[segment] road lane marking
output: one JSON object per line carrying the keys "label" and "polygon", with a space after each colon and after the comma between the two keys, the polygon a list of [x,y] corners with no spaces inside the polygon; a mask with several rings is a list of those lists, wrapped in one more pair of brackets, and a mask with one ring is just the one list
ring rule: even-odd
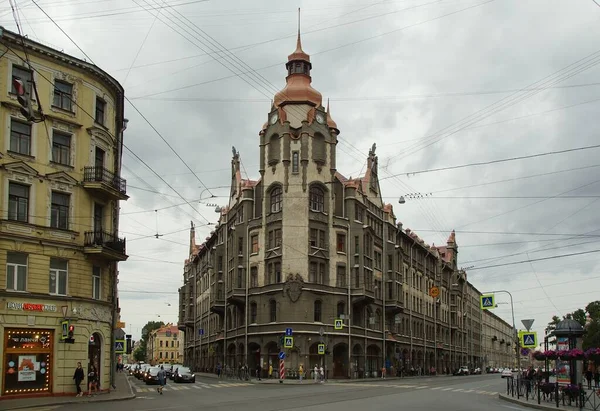
{"label": "road lane marking", "polygon": [[463,392],[466,390],[462,389],[455,389],[454,392]]}
{"label": "road lane marking", "polygon": [[449,391],[454,389],[452,388],[443,388],[442,390],[445,391]]}

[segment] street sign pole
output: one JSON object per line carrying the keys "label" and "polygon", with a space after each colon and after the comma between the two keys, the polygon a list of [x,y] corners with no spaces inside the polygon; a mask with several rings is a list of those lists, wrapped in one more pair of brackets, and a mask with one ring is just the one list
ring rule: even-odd
{"label": "street sign pole", "polygon": [[512,295],[509,291],[503,290],[495,290],[497,291],[492,291],[485,293],[481,294],[487,294],[504,293],[509,295],[511,303],[512,323],[513,328],[515,349],[516,365],[519,370],[521,369],[520,353],[519,351],[520,341],[517,328],[516,328],[514,312],[514,303]]}

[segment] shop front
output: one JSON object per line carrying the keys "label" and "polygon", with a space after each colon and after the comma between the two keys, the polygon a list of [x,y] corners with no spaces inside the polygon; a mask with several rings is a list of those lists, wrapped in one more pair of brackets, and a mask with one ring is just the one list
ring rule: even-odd
{"label": "shop front", "polygon": [[[110,387],[110,371],[114,363],[110,357],[112,333],[110,305],[104,304],[96,304],[83,301],[66,301],[30,298],[23,300],[10,298],[0,306],[0,359],[3,363],[0,367],[0,400],[16,397],[54,395],[75,395],[76,389],[72,377],[78,362],[82,364],[86,375],[92,364],[96,367],[99,377],[100,389],[107,391]],[[64,341],[63,324],[66,320],[73,330],[73,339],[71,343]],[[86,387],[87,378],[82,386]]]}
{"label": "shop front", "polygon": [[2,395],[21,395],[43,393],[52,393],[52,387],[54,330],[42,329],[8,328],[4,330],[3,358],[3,365],[4,375],[2,389]]}

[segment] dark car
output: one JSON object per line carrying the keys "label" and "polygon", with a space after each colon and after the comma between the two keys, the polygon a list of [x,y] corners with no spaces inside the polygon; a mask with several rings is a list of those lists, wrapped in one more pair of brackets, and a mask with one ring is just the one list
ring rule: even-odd
{"label": "dark car", "polygon": [[167,378],[173,380],[175,372],[179,367],[183,367],[183,365],[181,364],[172,364],[165,368],[165,370],[167,374]]}
{"label": "dark car", "polygon": [[190,382],[195,383],[195,376],[188,367],[179,367],[176,374],[174,374],[173,378],[174,382],[178,383],[181,382]]}
{"label": "dark car", "polygon": [[147,385],[154,384],[158,384],[158,372],[160,371],[160,367],[152,367],[147,370],[147,371],[144,376],[144,381]]}

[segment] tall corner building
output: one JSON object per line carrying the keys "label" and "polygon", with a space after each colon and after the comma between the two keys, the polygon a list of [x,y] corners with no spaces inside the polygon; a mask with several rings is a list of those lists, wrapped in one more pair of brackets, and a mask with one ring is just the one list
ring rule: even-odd
{"label": "tall corner building", "polygon": [[[260,178],[256,181],[241,178],[239,152],[233,150],[229,204],[221,209],[218,226],[202,244],[196,244],[194,225],[191,229],[189,257],[184,265],[184,284],[180,289],[179,329],[185,332],[184,362],[197,370],[214,371],[218,364],[235,368],[245,363],[252,370],[279,369],[279,353],[284,352],[286,369],[294,371],[302,364],[305,370],[322,365],[330,378],[361,378],[378,376],[384,366],[390,371],[402,369],[406,372],[446,372],[462,366],[481,367],[488,358],[483,349],[482,317],[488,314],[479,311],[479,292],[467,281],[466,273],[457,268],[458,247],[454,231],[450,233],[446,244],[440,247],[428,245],[414,233],[397,222],[392,205],[383,203],[378,176],[378,161],[375,144],[366,156],[366,174],[357,178],[348,178],[338,172],[336,148],[340,131],[320,93],[311,86],[312,64],[298,37],[296,50],[288,56],[286,86],[274,96],[272,107],[259,134],[260,158]],[[498,345],[499,361],[513,364],[515,355],[514,345]],[[514,342],[512,328],[507,326],[494,332],[507,334],[503,340]]]}
{"label": "tall corner building", "polygon": [[[73,375],[77,362],[82,362],[86,375],[89,365],[94,364],[99,372],[100,389],[110,389],[112,368],[116,360],[113,345],[115,327],[119,319],[117,286],[118,262],[127,260],[125,240],[118,235],[119,201],[127,199],[125,180],[120,177],[123,132],[125,124],[123,104],[124,92],[120,84],[99,67],[0,28],[0,243],[0,370],[0,398],[23,396],[74,393]],[[30,121],[23,115],[13,82],[16,78],[22,82],[35,110],[42,109],[45,117]],[[73,335],[69,341],[69,325]]]}

